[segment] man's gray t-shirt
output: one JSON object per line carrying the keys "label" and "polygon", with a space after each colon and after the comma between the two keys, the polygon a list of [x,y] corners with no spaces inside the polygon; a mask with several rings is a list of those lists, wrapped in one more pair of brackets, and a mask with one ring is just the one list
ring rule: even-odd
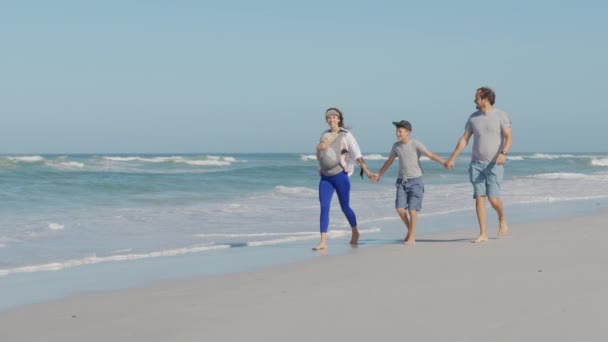
{"label": "man's gray t-shirt", "polygon": [[511,128],[511,120],[508,113],[494,107],[493,110],[487,113],[477,111],[470,116],[465,126],[465,130],[473,133],[474,140],[471,161],[490,162],[494,162],[496,157],[501,150],[504,142],[504,138],[502,134],[502,130]]}
{"label": "man's gray t-shirt", "polygon": [[422,154],[426,153],[427,149],[421,142],[411,139],[408,143],[404,144],[399,141],[394,144],[391,150],[390,157],[398,157],[400,165],[399,174],[399,178],[409,179],[421,177],[423,174],[419,159]]}

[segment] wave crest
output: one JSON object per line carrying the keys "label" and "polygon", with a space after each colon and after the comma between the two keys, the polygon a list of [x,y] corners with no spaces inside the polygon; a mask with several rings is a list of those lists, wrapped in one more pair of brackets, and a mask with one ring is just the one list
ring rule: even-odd
{"label": "wave crest", "polygon": [[119,156],[104,156],[103,159],[114,162],[131,162],[154,163],[170,163],[185,164],[195,166],[229,166],[233,163],[238,162],[236,158],[228,156],[214,156],[199,157],[185,157],[181,156],[157,157],[125,156],[127,157]]}
{"label": "wave crest", "polygon": [[589,177],[588,175],[577,173],[546,173],[544,174],[539,174],[531,176],[529,176],[529,178],[540,179],[563,179],[567,180],[580,179],[584,179]]}
{"label": "wave crest", "polygon": [[302,155],[304,154],[300,155],[300,160],[306,161],[311,160],[317,160],[316,155],[311,154],[309,155]]}
{"label": "wave crest", "polygon": [[365,159],[370,160],[385,160],[389,158],[387,157],[385,157],[380,154],[372,154],[364,156]]}
{"label": "wave crest", "polygon": [[591,165],[598,166],[608,166],[608,158],[593,158],[591,161]]}

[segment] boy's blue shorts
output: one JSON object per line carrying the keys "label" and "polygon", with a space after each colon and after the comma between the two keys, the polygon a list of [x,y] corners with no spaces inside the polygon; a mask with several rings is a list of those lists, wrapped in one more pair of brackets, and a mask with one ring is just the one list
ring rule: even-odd
{"label": "boy's blue shorts", "polygon": [[403,208],[412,210],[421,211],[424,191],[424,185],[422,176],[415,178],[403,180],[402,178],[398,178],[395,183],[396,189],[396,196],[395,205],[396,209]]}

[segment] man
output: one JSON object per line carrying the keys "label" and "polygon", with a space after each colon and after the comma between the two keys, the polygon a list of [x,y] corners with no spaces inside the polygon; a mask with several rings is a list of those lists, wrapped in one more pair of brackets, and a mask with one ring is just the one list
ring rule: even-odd
{"label": "man", "polygon": [[511,120],[507,113],[494,107],[495,99],[495,93],[491,88],[483,87],[477,89],[474,101],[478,110],[470,115],[465,127],[465,132],[459,140],[451,156],[444,165],[447,170],[453,168],[456,158],[466,147],[470,138],[474,136],[471,162],[469,166],[469,177],[474,189],[474,197],[476,204],[476,209],[480,230],[479,236],[471,242],[477,243],[488,241],[486,223],[486,205],[485,200],[487,196],[491,205],[497,213],[499,221],[498,237],[503,237],[507,232],[508,228],[503,209],[503,204],[499,197],[502,179],[504,174],[504,166],[507,155],[512,145]]}

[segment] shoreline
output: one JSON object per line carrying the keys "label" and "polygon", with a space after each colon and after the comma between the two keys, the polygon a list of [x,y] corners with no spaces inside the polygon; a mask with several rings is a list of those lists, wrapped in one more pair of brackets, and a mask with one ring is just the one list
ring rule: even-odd
{"label": "shoreline", "polygon": [[602,246],[608,235],[603,228],[608,217],[608,210],[587,216],[510,225],[508,237],[498,240],[493,229],[488,243],[470,244],[470,229],[420,235],[416,245],[407,247],[395,244],[353,249],[349,252],[247,272],[162,281],[145,287],[85,294],[11,309],[0,313],[0,332],[9,341],[112,341],[182,341],[251,339],[305,341],[313,338],[334,339],[376,339],[413,338],[421,340],[492,341],[532,340],[581,341],[601,341],[608,333],[608,329],[602,323],[603,313],[608,301],[608,277],[603,270],[608,261]]}
{"label": "shoreline", "polygon": [[[311,252],[310,247],[317,241],[318,235],[314,239],[274,245],[255,247],[248,247],[244,244],[234,245],[241,248],[231,248],[200,253],[186,253],[182,255],[117,262],[105,262],[49,271],[38,271],[4,276],[0,276],[0,313],[23,306],[68,298],[75,295],[133,288],[140,288],[168,281],[234,273],[249,272],[295,263],[311,261],[321,257],[318,253]],[[508,207],[509,223],[529,223],[545,221],[549,218],[560,219],[592,215],[600,210],[608,203],[595,201],[568,202],[566,207],[557,203],[548,203],[531,206],[514,205]],[[443,232],[449,235],[460,230],[470,233],[471,239],[476,236],[474,208],[454,213],[424,216],[418,224],[418,237],[432,237]],[[399,243],[406,232],[399,218],[392,215],[389,219],[373,222],[362,223],[361,237],[359,247],[363,249]],[[347,235],[339,235],[330,238],[330,255],[352,253]],[[495,218],[491,211],[488,220],[491,229]]]}

